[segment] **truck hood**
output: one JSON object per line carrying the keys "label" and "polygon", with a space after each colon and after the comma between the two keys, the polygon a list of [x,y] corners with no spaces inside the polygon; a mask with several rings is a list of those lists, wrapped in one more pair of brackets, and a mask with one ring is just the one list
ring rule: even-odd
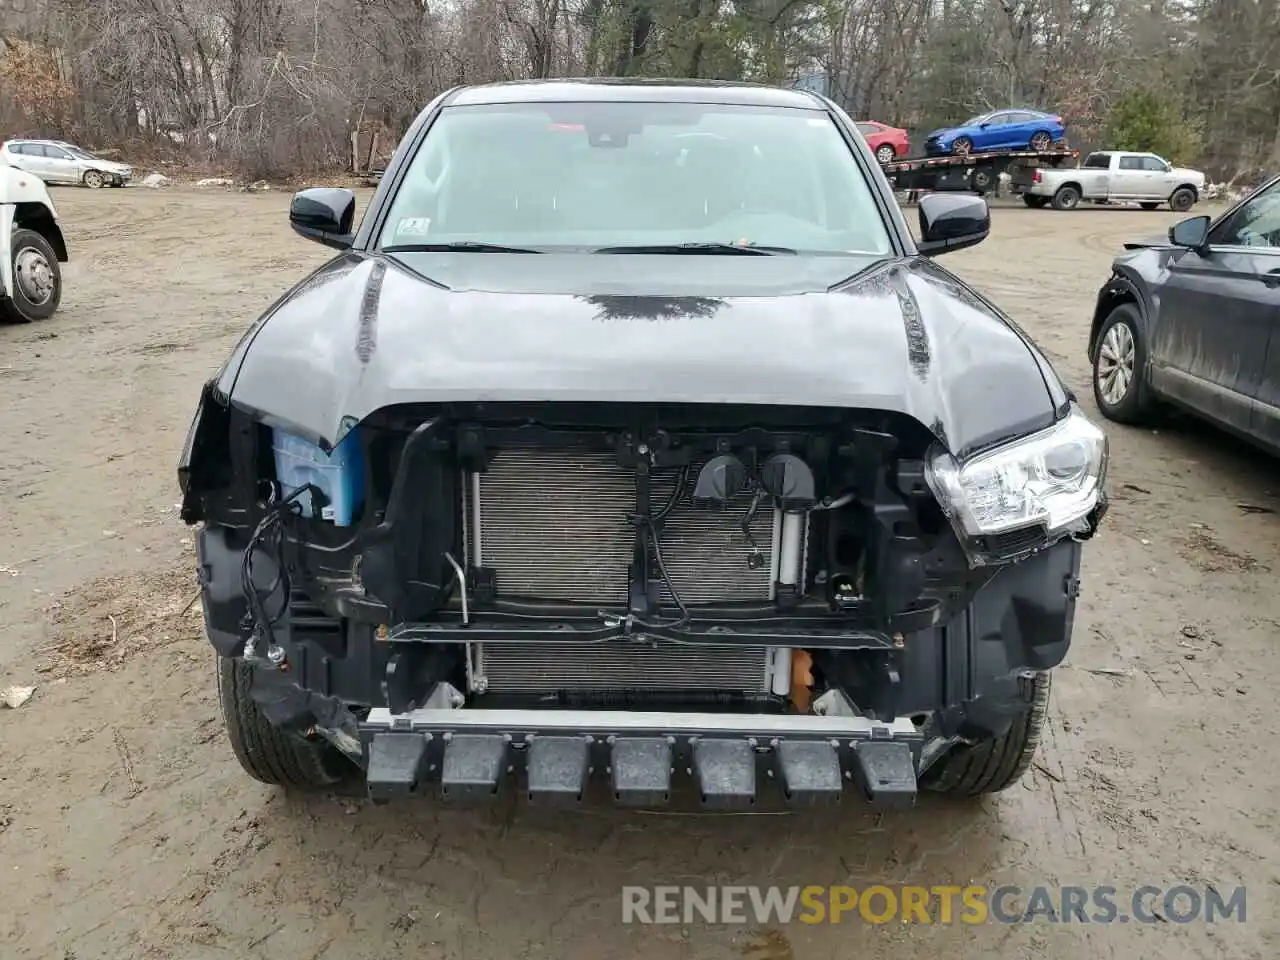
{"label": "truck hood", "polygon": [[1204,184],[1205,180],[1205,174],[1200,171],[1174,166],[1170,172],[1177,177],[1192,183]]}
{"label": "truck hood", "polygon": [[1051,425],[1069,397],[1046,360],[1015,327],[947,272],[925,258],[876,262],[870,258],[517,254],[398,254],[393,257],[347,253],[335,259],[288,292],[245,335],[219,376],[219,390],[236,405],[330,445],[352,425],[388,404],[439,402],[675,402],[870,408],[916,418],[958,457]]}

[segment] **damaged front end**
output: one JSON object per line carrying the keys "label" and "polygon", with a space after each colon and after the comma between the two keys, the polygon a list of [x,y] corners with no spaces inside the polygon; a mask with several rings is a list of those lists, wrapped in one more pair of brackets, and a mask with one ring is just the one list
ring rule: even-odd
{"label": "damaged front end", "polygon": [[536,801],[579,801],[598,788],[620,803],[662,804],[685,783],[709,806],[749,806],[771,791],[792,803],[835,801],[854,783],[875,802],[910,803],[928,766],[950,746],[999,734],[1026,707],[1019,691],[1029,676],[1059,664],[1069,645],[1081,540],[1090,536],[1104,510],[1105,439],[1074,411],[1046,432],[960,464],[916,421],[898,414],[833,409],[651,404],[435,404],[388,407],[353,425],[332,449],[230,404],[209,386],[179,465],[185,521],[200,524],[198,555],[208,636],[220,655],[255,664],[253,699],[275,726],[328,739],[363,769],[375,800],[439,790],[444,797],[487,797],[516,782]]}

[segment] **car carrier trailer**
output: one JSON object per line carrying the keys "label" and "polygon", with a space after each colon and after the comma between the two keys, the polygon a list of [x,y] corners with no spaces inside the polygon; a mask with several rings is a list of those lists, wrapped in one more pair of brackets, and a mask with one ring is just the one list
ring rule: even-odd
{"label": "car carrier trailer", "polygon": [[973,192],[983,195],[997,190],[1000,174],[1022,167],[1058,167],[1079,157],[1079,151],[1062,146],[1046,151],[997,151],[958,155],[934,156],[893,160],[882,164],[883,171],[896,191],[905,191],[914,195],[922,190]]}

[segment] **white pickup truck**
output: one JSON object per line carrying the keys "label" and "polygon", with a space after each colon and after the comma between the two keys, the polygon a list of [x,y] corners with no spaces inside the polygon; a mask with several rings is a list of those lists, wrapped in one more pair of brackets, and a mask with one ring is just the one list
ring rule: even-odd
{"label": "white pickup truck", "polygon": [[1012,192],[1023,195],[1026,205],[1035,208],[1051,205],[1060,210],[1074,209],[1083,201],[1106,204],[1132,202],[1140,204],[1143,209],[1153,210],[1166,202],[1174,211],[1185,212],[1197,202],[1204,192],[1206,177],[1202,172],[1176,167],[1156,154],[1118,151],[1099,151],[1088,154],[1082,164],[1075,168],[1017,168],[1011,184]]}
{"label": "white pickup truck", "polygon": [[59,225],[57,212],[41,178],[0,162],[0,321],[30,322],[49,318],[55,313],[60,303],[62,287],[60,264],[68,261],[67,247]]}

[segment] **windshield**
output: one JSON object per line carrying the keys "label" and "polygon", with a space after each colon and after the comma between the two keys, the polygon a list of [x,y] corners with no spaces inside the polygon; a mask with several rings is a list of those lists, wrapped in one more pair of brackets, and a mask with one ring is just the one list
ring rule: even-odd
{"label": "windshield", "polygon": [[527,103],[445,108],[437,118],[407,170],[380,236],[379,246],[468,243],[493,244],[549,252],[695,244],[728,244],[778,248],[803,254],[889,254],[893,246],[869,184],[832,119],[824,111],[679,103],[602,103]]}
{"label": "windshield", "polygon": [[977,125],[988,120],[993,114],[989,113],[977,115],[966,120],[963,126],[972,126]]}

